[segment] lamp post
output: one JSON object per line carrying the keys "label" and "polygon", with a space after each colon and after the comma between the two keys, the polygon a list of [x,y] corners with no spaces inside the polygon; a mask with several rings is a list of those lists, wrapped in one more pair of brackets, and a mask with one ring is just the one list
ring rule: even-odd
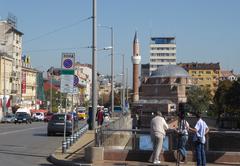
{"label": "lamp post", "polygon": [[111,30],[111,112],[114,112],[114,40],[113,27],[111,26],[107,26],[99,25],[99,27],[101,27],[106,28]]}
{"label": "lamp post", "polygon": [[123,60],[122,58],[123,63],[122,66],[123,64],[122,69],[122,110],[124,113],[125,109],[125,73],[124,69],[125,71],[124,67],[125,69],[124,64],[124,56],[126,55],[122,54],[122,56]]}

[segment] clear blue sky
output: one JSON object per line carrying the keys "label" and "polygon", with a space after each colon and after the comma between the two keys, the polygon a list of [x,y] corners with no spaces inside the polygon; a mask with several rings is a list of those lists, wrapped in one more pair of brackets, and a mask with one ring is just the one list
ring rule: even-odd
{"label": "clear blue sky", "polygon": [[[240,51],[239,47],[240,31],[240,0],[203,0],[199,1],[189,0],[180,1],[176,0],[97,0],[97,23],[103,25],[113,26],[115,35],[116,69],[116,73],[120,73],[122,65],[121,53],[125,53],[125,66],[129,68],[129,74],[131,77],[132,69],[131,61],[132,49],[132,43],[135,30],[139,31],[138,32],[142,58],[142,63],[149,63],[149,42],[150,36],[175,36],[177,44],[177,62],[201,62],[212,63],[221,62],[221,69],[233,70],[239,74]],[[31,57],[32,65],[41,70],[45,70],[51,66],[60,67],[61,55],[62,52],[75,52],[77,56],[76,60],[82,63],[91,63],[92,58],[91,53],[91,49],[83,47],[91,46],[92,38],[92,20],[81,21],[86,18],[91,17],[92,13],[92,0],[41,0],[37,1],[29,0],[0,0],[0,15],[3,19],[7,17],[8,12],[13,13],[18,19],[18,29],[24,33],[23,40],[23,54],[28,53]],[[110,74],[110,51],[102,51],[98,53],[98,70],[104,74]],[[110,45],[110,31],[99,27],[98,32],[97,48],[102,48]],[[57,30],[55,33],[45,34]],[[73,24],[79,21],[79,24]]]}

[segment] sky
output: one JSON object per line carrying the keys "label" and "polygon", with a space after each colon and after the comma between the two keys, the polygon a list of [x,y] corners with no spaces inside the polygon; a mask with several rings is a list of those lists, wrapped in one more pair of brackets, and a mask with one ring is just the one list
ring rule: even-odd
{"label": "sky", "polygon": [[[202,0],[200,1],[188,0],[181,1],[177,0],[97,0],[97,25],[112,26],[114,31],[115,73],[117,76],[121,73],[123,64],[122,59],[122,55],[124,55],[125,69],[128,68],[129,84],[131,84],[132,70],[132,65],[131,61],[133,40],[135,31],[137,31],[140,44],[140,53],[142,57],[142,64],[149,63],[149,47],[150,37],[175,36],[177,48],[177,63],[184,62],[192,62],[215,63],[220,62],[222,70],[234,70],[235,73],[240,73],[239,63],[240,59],[239,38],[240,40],[240,12],[239,8],[240,4],[240,0]],[[17,29],[24,33],[23,38],[23,53],[31,56],[31,65],[41,71],[45,71],[52,66],[56,67],[60,67],[61,63],[61,54],[64,52],[74,52],[76,55],[76,61],[83,63],[92,63],[92,52],[90,48],[92,44],[92,0],[41,0],[37,1],[29,0],[0,0],[0,19],[6,19],[9,12],[13,14],[17,17]],[[109,50],[100,50],[111,45],[111,39],[110,30],[102,27],[98,27],[97,32],[97,66],[97,71],[105,75],[110,75],[110,63],[111,58]]]}

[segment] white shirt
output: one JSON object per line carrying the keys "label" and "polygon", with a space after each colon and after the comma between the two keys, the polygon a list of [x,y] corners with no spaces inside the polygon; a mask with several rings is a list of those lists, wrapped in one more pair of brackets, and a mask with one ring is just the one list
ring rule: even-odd
{"label": "white shirt", "polygon": [[160,116],[158,116],[154,117],[151,121],[151,134],[155,135],[159,133],[160,133],[165,136],[165,130],[169,129],[168,128],[168,126],[164,118]]}
{"label": "white shirt", "polygon": [[194,135],[193,140],[194,141],[198,140],[197,139],[197,137],[201,137],[202,139],[201,143],[205,144],[206,140],[205,136],[205,132],[208,127],[206,123],[204,122],[206,121],[204,121],[200,118],[197,122],[195,126],[195,128],[197,131],[198,132]]}

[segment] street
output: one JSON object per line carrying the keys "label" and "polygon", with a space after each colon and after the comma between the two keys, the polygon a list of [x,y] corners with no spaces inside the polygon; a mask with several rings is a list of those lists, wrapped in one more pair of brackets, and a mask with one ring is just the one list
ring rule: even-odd
{"label": "street", "polygon": [[31,124],[0,124],[0,161],[1,161],[0,165],[7,166],[31,166],[35,165],[42,166],[48,166],[53,165],[45,159],[52,153],[60,146],[63,139],[63,135],[47,137],[47,123],[41,122],[34,122]]}

